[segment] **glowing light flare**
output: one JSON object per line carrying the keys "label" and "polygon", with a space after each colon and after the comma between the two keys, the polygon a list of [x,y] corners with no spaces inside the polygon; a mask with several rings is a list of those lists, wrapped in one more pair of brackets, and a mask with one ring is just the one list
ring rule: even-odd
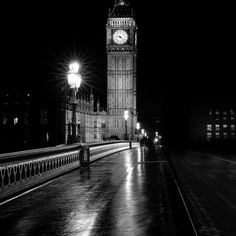
{"label": "glowing light flare", "polygon": [[124,113],[124,119],[127,121],[129,117],[129,113],[128,110],[125,110]]}
{"label": "glowing light flare", "polygon": [[139,130],[140,128],[140,123],[136,123],[136,129]]}
{"label": "glowing light flare", "polygon": [[144,129],[141,129],[141,132],[144,136],[145,130]]}
{"label": "glowing light flare", "polygon": [[78,89],[80,87],[82,79],[81,80],[81,75],[73,73],[69,73],[68,76],[68,83],[72,89],[73,88]]}
{"label": "glowing light flare", "polygon": [[80,63],[74,62],[70,64],[69,67],[69,73],[75,73],[75,74],[79,72],[80,65],[78,64]]}

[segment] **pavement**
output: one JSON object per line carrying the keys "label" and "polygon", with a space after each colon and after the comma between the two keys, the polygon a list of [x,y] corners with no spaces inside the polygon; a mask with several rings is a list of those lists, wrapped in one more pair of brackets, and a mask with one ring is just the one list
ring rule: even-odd
{"label": "pavement", "polygon": [[103,235],[120,236],[171,235],[196,235],[181,195],[179,188],[169,164],[162,150],[152,146],[125,150],[96,161],[86,168],[80,168],[48,182],[40,186],[5,203],[0,203],[0,214],[1,236],[8,235],[12,235],[16,236],[21,235],[56,235],[60,236],[87,235],[95,236]]}

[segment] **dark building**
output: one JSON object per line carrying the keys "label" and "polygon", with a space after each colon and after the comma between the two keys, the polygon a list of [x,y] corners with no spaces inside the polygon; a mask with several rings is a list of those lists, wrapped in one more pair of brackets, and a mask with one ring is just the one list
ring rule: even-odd
{"label": "dark building", "polygon": [[49,115],[47,109],[42,107],[37,101],[34,96],[34,94],[28,91],[14,91],[5,91],[0,93],[0,141],[1,145],[0,148],[0,152],[9,152],[27,149],[30,148],[35,148],[49,145]]}
{"label": "dark building", "polygon": [[236,143],[235,132],[235,124],[236,124],[235,120],[236,116],[235,114],[236,110],[234,106],[225,105],[223,106],[219,105],[217,106],[210,106],[194,108],[191,112],[189,119],[189,124],[188,130],[189,142],[192,144],[199,145],[212,146],[212,147],[216,146],[220,147],[229,146],[233,147]]}

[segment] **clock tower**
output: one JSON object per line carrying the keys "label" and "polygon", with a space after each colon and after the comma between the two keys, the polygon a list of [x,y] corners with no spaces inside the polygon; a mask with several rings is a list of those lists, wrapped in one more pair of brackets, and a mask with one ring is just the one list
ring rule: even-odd
{"label": "clock tower", "polygon": [[[137,26],[134,17],[133,10],[127,0],[116,0],[113,9],[109,11],[109,15],[106,27],[107,37],[106,35],[107,44],[107,108],[109,116],[109,136],[114,135],[118,136],[121,140],[125,138],[126,128],[127,128],[128,139],[135,139],[135,129],[137,121],[136,100],[136,67],[137,45]],[[128,111],[129,116],[125,124],[124,111]]]}

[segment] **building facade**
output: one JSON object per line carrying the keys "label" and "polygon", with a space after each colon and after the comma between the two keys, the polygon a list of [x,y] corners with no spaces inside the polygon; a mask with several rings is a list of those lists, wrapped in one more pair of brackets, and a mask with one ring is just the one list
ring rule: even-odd
{"label": "building facade", "polygon": [[129,117],[127,121],[127,131],[128,139],[135,139],[135,128],[137,121],[136,96],[136,68],[137,46],[137,26],[134,17],[133,10],[127,1],[123,0],[119,0],[115,2],[113,9],[109,11],[109,14],[106,27],[107,63],[107,101],[108,123],[108,136],[116,136],[120,139],[124,139],[126,128],[124,116],[124,111],[127,110]]}
{"label": "building facade", "polygon": [[[94,109],[94,100],[92,91],[88,98],[82,97],[78,98],[76,110],[76,135],[78,141],[89,143],[92,142],[99,142],[103,140],[111,138],[124,139],[136,139],[135,130],[137,121],[136,86],[136,68],[137,46],[137,26],[134,17],[133,10],[128,1],[122,0],[116,0],[113,9],[109,11],[106,29],[107,63],[107,111],[100,111],[100,103],[96,105],[97,109]],[[73,110],[68,99],[65,111],[65,142],[69,143],[72,132],[72,122]],[[128,118],[125,122],[124,111],[128,111]]]}
{"label": "building facade", "polygon": [[[77,100],[76,98],[77,103],[76,110],[76,132],[77,142],[90,143],[104,141],[107,137],[107,112],[103,110],[102,112],[100,109],[100,103],[98,99],[97,103],[95,108],[94,100],[94,96],[91,89],[90,97],[83,95],[77,94]],[[65,143],[71,143],[72,133],[73,107],[70,101],[71,97],[67,96],[67,101],[65,105],[66,107],[64,115],[65,115],[65,138],[64,136]]]}

